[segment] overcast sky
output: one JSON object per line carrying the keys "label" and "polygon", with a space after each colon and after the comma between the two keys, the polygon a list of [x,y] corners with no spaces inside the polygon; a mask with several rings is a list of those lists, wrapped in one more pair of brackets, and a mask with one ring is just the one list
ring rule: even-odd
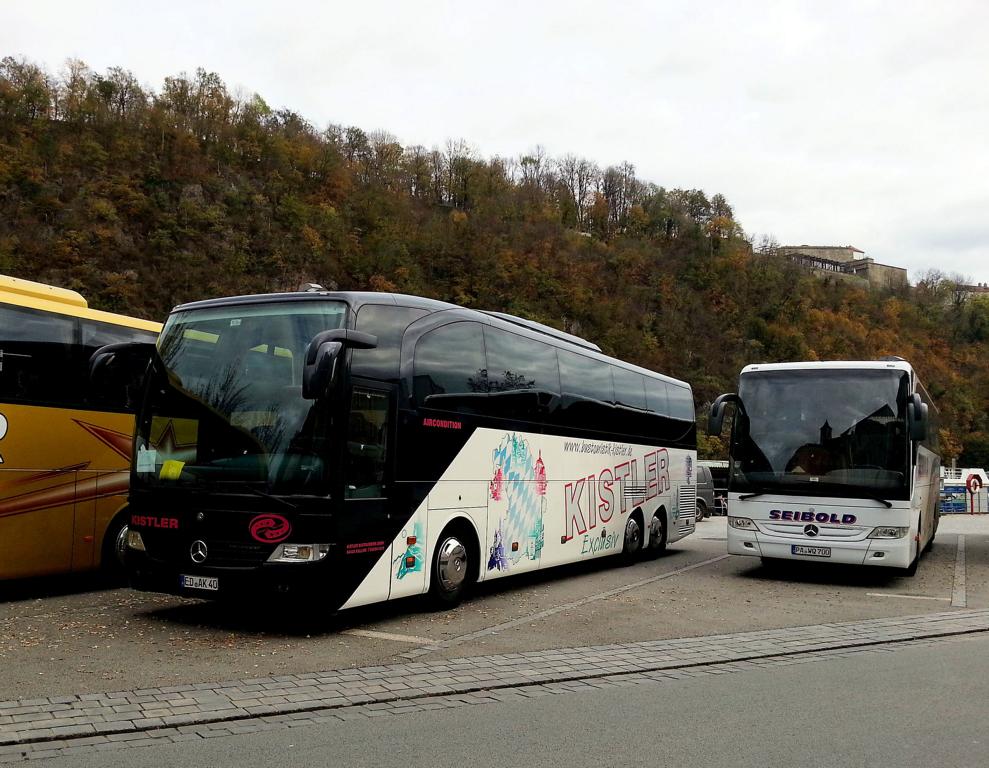
{"label": "overcast sky", "polygon": [[271,106],[292,108],[320,127],[332,122],[388,131],[407,144],[441,145],[449,138],[464,138],[482,155],[516,155],[541,144],[552,155],[574,152],[604,165],[629,160],[641,178],[668,187],[700,188],[727,196],[747,234],[774,236],[781,244],[855,245],[877,261],[907,267],[912,281],[931,267],[989,282],[989,4],[982,0],[815,2],[652,0],[647,2],[431,1],[186,2],[0,0],[0,55],[22,55],[57,72],[68,57],[80,58],[96,70],[120,65],[157,90],[165,76],[202,67],[218,72],[232,89],[260,93]]}

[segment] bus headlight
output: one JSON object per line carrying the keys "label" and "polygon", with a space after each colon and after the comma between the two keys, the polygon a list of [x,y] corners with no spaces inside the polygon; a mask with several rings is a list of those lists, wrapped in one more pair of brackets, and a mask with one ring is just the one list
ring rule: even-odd
{"label": "bus headlight", "polygon": [[127,535],[127,547],[134,550],[141,551],[147,551],[140,532],[133,529],[129,529]]}
{"label": "bus headlight", "polygon": [[269,557],[268,562],[294,563],[299,562],[315,562],[324,559],[329,551],[329,544],[292,544],[284,543],[278,545]]}
{"label": "bus headlight", "polygon": [[742,530],[757,530],[756,526],[752,520],[748,518],[728,516],[728,522],[731,527]]}
{"label": "bus headlight", "polygon": [[874,539],[894,539],[901,538],[907,535],[909,531],[908,527],[879,526],[873,529],[867,538]]}

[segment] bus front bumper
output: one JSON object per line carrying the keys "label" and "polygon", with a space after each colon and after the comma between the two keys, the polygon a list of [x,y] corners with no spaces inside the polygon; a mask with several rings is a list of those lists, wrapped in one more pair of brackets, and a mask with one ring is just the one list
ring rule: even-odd
{"label": "bus front bumper", "polygon": [[126,563],[130,587],[141,591],[156,592],[205,599],[303,598],[319,595],[321,608],[338,609],[328,592],[325,569],[319,564],[268,564],[251,568],[201,568],[193,565],[178,567],[172,563],[152,558],[143,553],[128,549]]}
{"label": "bus front bumper", "polygon": [[867,565],[897,568],[906,568],[911,564],[914,540],[907,536],[896,539],[866,539],[855,541],[774,535],[763,531],[738,530],[729,528],[727,538],[728,552],[735,555],[752,556],[770,559],[779,559],[824,562],[854,565]]}

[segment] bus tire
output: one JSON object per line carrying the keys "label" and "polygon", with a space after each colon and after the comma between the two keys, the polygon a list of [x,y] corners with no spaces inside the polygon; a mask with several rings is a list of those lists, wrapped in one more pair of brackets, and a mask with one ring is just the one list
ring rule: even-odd
{"label": "bus tire", "polygon": [[701,499],[697,499],[696,504],[696,522],[699,522],[703,519],[709,516],[707,509],[706,503]]}
{"label": "bus tire", "polygon": [[453,608],[461,602],[468,588],[476,581],[479,567],[479,547],[473,533],[466,524],[453,523],[445,529],[437,541],[432,560],[429,595],[431,604],[438,609]]}
{"label": "bus tire", "polygon": [[916,546],[916,550],[914,558],[908,566],[902,570],[903,575],[909,577],[915,576],[923,550],[920,542],[921,520],[918,518],[918,528],[917,537],[915,542]]}
{"label": "bus tire", "polygon": [[657,554],[665,550],[667,545],[667,537],[666,516],[664,508],[661,508],[654,513],[650,527],[648,548],[651,553]]}
{"label": "bus tire", "polygon": [[903,576],[912,577],[916,575],[917,570],[919,563],[920,555],[919,550],[917,556],[913,560],[910,565],[905,568],[903,568],[901,572]]}
{"label": "bus tire", "polygon": [[939,510],[935,510],[933,528],[930,538],[925,546],[924,551],[926,553],[931,551],[937,533],[940,515]]}
{"label": "bus tire", "polygon": [[641,552],[643,547],[644,534],[642,516],[641,510],[637,509],[630,514],[626,522],[624,535],[623,552],[624,558],[629,562],[634,561]]}
{"label": "bus tire", "polygon": [[124,510],[117,514],[107,527],[101,547],[100,571],[114,579],[122,578],[125,571],[125,560],[128,529],[126,511]]}

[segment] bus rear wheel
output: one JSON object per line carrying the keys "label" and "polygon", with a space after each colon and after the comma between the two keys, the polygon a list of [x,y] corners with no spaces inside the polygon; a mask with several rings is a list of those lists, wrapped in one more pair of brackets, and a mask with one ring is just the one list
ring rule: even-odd
{"label": "bus rear wheel", "polygon": [[667,535],[664,510],[662,508],[653,515],[649,531],[649,541],[648,545],[650,552],[657,554],[665,550],[667,545]]}
{"label": "bus rear wheel", "polygon": [[431,573],[430,600],[436,608],[449,608],[460,604],[467,589],[474,579],[477,565],[473,560],[476,556],[468,538],[463,531],[454,528],[445,530],[439,540],[433,556]]}

